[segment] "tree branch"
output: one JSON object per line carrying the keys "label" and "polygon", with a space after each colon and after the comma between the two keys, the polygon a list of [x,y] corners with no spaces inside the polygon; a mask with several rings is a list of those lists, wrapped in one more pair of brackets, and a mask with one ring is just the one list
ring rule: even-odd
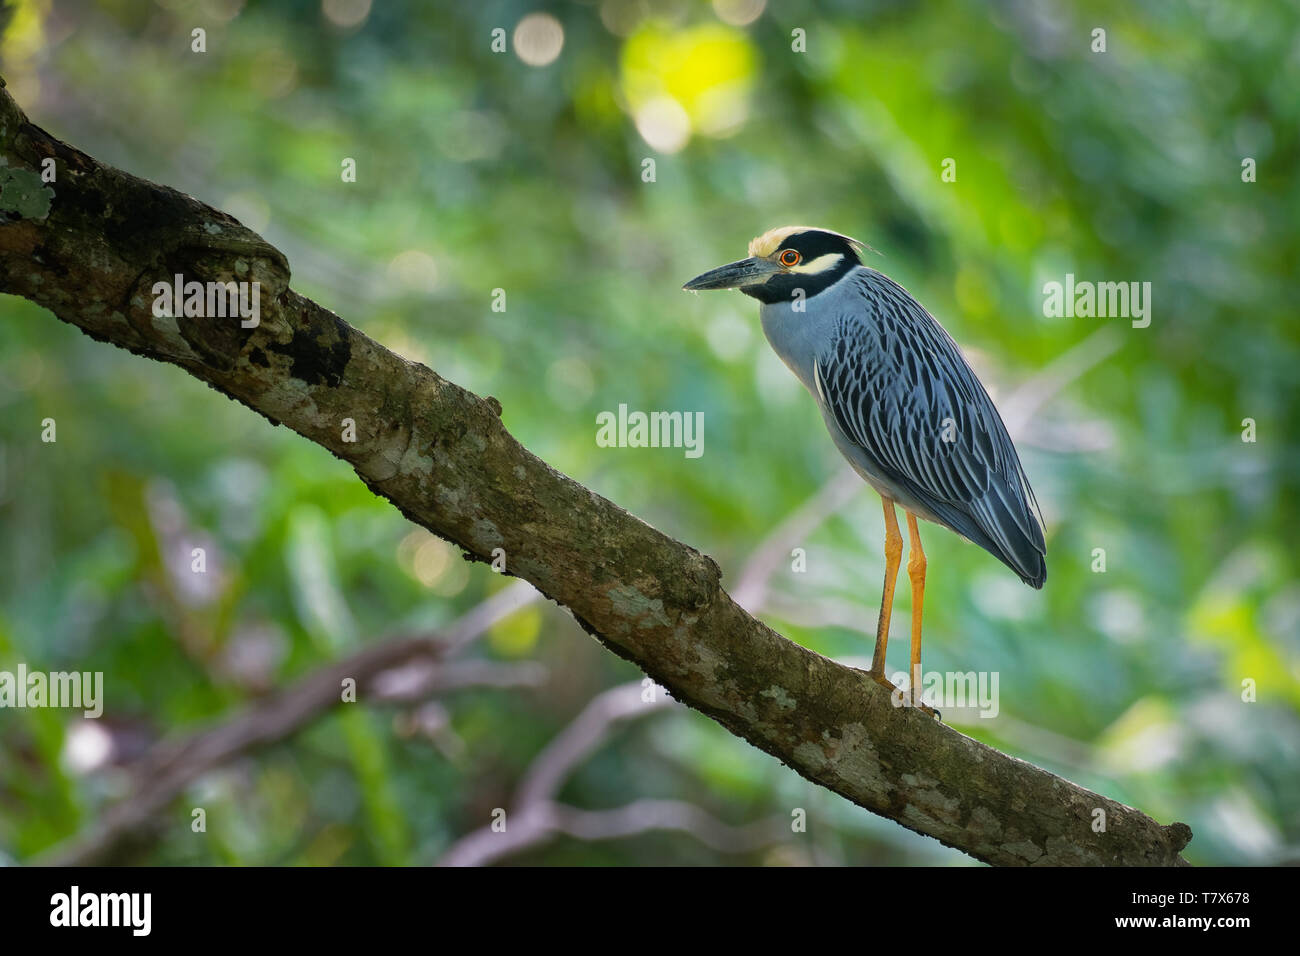
{"label": "tree branch", "polygon": [[296,684],[242,711],[236,718],[176,740],[159,742],[130,769],[133,792],[106,810],[91,827],[33,861],[40,865],[103,865],[111,861],[124,847],[143,840],[165,809],[201,775],[245,753],[280,742],[340,704],[343,678],[352,678],[364,689],[377,675],[417,659],[435,659],[443,649],[431,639],[412,638],[375,644],[352,656],[316,670]]}
{"label": "tree branch", "polygon": [[[721,587],[721,571],[710,558],[663,534],[530,455],[502,426],[499,402],[480,398],[380,345],[290,288],[286,257],[231,217],[190,197],[104,165],[31,124],[5,90],[0,93],[0,291],[27,297],[94,338],[179,367],[278,424],[282,423],[351,464],[361,479],[410,519],[484,560],[504,548],[508,570],[567,608],[586,630],[690,705],[810,779],[883,816],[993,864],[1177,864],[1191,831],[1181,823],[1164,827],[1137,811],[972,740],[915,710],[893,708],[888,694],[864,675],[784,639],[745,612]],[[189,281],[260,281],[261,324],[245,330],[237,319],[153,317],[151,286],[180,273]],[[58,180],[47,186],[38,178],[45,159],[54,159]],[[344,418],[355,421],[355,441],[344,441]],[[1104,833],[1092,829],[1097,809],[1106,811]]]}
{"label": "tree branch", "polygon": [[104,811],[93,825],[43,854],[34,862],[44,865],[101,865],[113,862],[124,850],[144,843],[169,805],[204,774],[239,757],[285,740],[343,703],[342,682],[345,677],[356,681],[357,701],[374,706],[398,706],[417,703],[430,696],[472,687],[537,687],[546,680],[545,668],[534,662],[509,664],[480,660],[449,660],[454,654],[536,596],[536,591],[520,580],[472,607],[436,636],[395,636],[383,639],[343,659],[321,667],[286,688],[205,729],[161,741],[129,765],[130,781],[127,795]]}

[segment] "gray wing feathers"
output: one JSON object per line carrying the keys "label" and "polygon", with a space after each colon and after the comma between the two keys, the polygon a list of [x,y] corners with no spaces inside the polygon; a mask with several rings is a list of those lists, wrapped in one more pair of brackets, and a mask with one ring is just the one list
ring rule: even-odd
{"label": "gray wing feathers", "polygon": [[949,335],[906,291],[881,274],[863,268],[845,289],[827,349],[818,357],[813,370],[819,396],[846,437],[862,449],[884,479],[900,486],[944,523],[1002,559],[1030,585],[1040,588],[1046,577],[1045,546],[1037,505],[1011,439],[991,400]]}

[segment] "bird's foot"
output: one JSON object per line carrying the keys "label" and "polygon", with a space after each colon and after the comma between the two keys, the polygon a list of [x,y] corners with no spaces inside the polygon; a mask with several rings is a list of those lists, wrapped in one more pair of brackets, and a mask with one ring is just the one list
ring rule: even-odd
{"label": "bird's foot", "polygon": [[941,713],[936,709],[928,705],[914,693],[910,694],[899,689],[894,699],[895,706],[919,709],[924,713],[936,719],[941,721]]}
{"label": "bird's foot", "polygon": [[883,673],[868,669],[867,673],[870,678],[889,692],[891,701],[895,707],[910,707],[918,709],[937,720],[942,720],[941,712],[931,707],[891,682]]}
{"label": "bird's foot", "polygon": [[909,700],[908,706],[915,707],[921,710],[928,715],[941,722],[942,718],[940,711],[927,705],[923,701]]}
{"label": "bird's foot", "polygon": [[891,696],[901,692],[899,688],[890,681],[883,673],[873,670],[868,670],[867,673],[870,678],[878,684],[890,692]]}

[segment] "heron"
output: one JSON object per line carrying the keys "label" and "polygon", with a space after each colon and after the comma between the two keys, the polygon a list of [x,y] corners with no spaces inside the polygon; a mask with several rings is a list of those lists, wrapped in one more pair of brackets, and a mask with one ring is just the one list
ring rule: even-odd
{"label": "heron", "polygon": [[946,527],[997,557],[1031,587],[1041,590],[1046,580],[1046,548],[1041,513],[1012,439],[986,390],[944,327],[899,284],[861,261],[866,244],[840,233],[811,226],[784,226],[767,231],[750,242],[748,257],[703,273],[683,285],[687,291],[736,289],[759,301],[762,327],[768,343],[815,399],[834,444],[856,472],[881,496],[885,521],[885,572],[870,676],[893,694],[898,690],[885,674],[886,648],[903,543],[895,507],[905,511],[909,540],[908,570],[912,599],[909,703],[935,713],[920,700],[922,616],[927,564],[917,522],[924,520]]}

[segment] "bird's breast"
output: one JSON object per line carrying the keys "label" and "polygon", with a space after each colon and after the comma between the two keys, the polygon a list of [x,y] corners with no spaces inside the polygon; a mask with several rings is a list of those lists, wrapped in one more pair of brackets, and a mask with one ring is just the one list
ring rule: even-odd
{"label": "bird's breast", "polygon": [[813,376],[814,361],[824,344],[810,321],[806,311],[796,312],[793,303],[762,304],[760,312],[761,322],[765,336],[774,351],[815,398],[817,394]]}

